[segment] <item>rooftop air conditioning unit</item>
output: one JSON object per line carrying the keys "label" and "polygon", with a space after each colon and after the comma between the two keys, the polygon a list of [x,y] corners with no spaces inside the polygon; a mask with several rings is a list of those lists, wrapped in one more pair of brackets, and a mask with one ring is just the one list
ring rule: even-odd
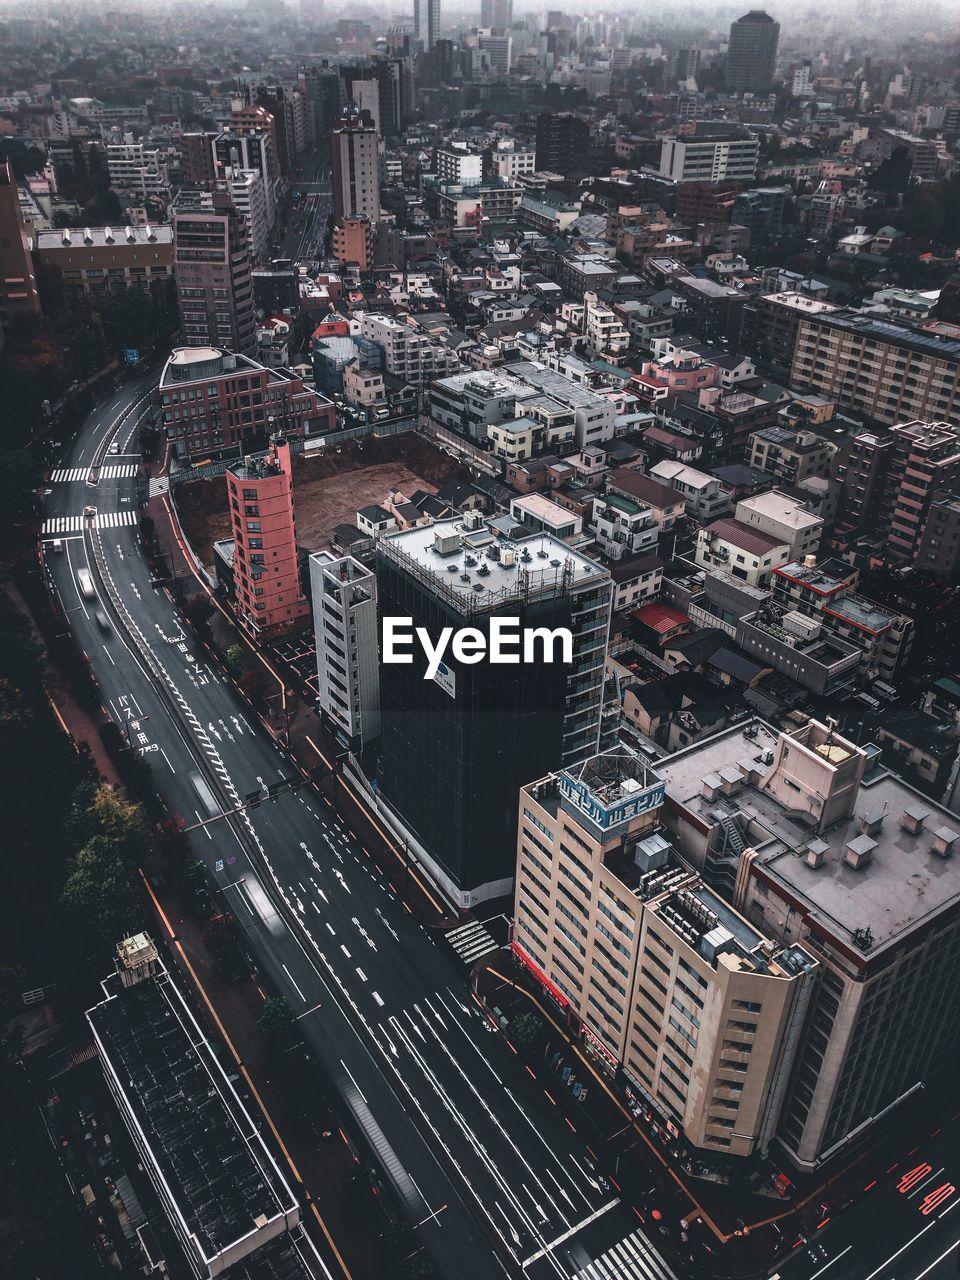
{"label": "rooftop air conditioning unit", "polygon": [[515,564],[516,556],[516,552],[514,546],[501,546],[499,556],[499,561],[502,567],[510,567]]}

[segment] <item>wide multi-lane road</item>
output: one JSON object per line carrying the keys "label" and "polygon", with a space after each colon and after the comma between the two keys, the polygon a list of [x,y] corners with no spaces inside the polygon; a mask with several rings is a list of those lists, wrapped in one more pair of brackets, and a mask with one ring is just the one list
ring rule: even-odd
{"label": "wide multi-lane road", "polygon": [[[151,765],[156,786],[168,808],[191,824],[222,811],[229,815],[198,829],[190,839],[247,935],[248,947],[272,987],[286,996],[309,1047],[326,1069],[441,1274],[471,1280],[497,1277],[671,1280],[672,1273],[641,1233],[634,1213],[592,1165],[583,1140],[564,1123],[545,1094],[468,998],[465,966],[406,911],[337,816],[307,787],[254,810],[233,812],[245,795],[297,772],[183,626],[166,593],[153,587],[138,544],[135,510],[136,423],[150,386],[141,379],[94,411],[83,432],[50,480],[42,533],[44,558],[77,641],[92,663],[105,703],[133,746]],[[84,595],[82,569],[89,573],[94,597]]]}

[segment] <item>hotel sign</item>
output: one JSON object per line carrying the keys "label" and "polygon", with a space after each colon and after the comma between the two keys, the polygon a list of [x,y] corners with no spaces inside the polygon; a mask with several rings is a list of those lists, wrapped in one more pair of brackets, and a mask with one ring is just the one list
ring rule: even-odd
{"label": "hotel sign", "polygon": [[665,785],[662,781],[624,796],[608,805],[600,801],[588,785],[573,778],[563,771],[560,776],[560,793],[602,830],[607,830],[661,805],[665,794]]}

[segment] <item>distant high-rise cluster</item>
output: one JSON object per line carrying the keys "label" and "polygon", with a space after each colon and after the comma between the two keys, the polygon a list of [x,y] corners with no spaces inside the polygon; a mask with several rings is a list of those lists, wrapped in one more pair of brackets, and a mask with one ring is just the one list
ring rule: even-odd
{"label": "distant high-rise cluster", "polygon": [[735,94],[750,93],[759,94],[768,91],[775,74],[780,27],[778,23],[763,10],[752,10],[731,25],[727,58],[726,79],[728,91]]}
{"label": "distant high-rise cluster", "polygon": [[439,35],[441,12],[440,0],[414,0],[414,36],[421,41],[425,50],[432,50]]}

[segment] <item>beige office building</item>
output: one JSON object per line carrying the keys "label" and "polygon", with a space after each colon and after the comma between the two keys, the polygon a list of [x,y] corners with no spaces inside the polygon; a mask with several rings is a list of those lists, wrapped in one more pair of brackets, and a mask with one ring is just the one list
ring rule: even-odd
{"label": "beige office building", "polygon": [[815,988],[780,1114],[778,1138],[797,1164],[813,1170],[834,1156],[942,1068],[954,1069],[960,1036],[960,861],[960,819],[889,772],[873,743],[860,748],[816,720],[781,734],[759,720],[725,730],[657,763],[666,786],[665,818],[677,849],[761,933],[777,937],[785,948],[801,945],[819,961]]}
{"label": "beige office building", "polygon": [[818,963],[802,945],[776,943],[729,906],[677,857],[662,822],[663,780],[635,755],[622,749],[598,755],[524,787],[521,791],[513,951],[566,1013],[602,1066],[612,1073],[619,1068],[637,1098],[647,1105],[669,1132],[705,1156],[741,1157],[765,1150],[775,1134]]}

